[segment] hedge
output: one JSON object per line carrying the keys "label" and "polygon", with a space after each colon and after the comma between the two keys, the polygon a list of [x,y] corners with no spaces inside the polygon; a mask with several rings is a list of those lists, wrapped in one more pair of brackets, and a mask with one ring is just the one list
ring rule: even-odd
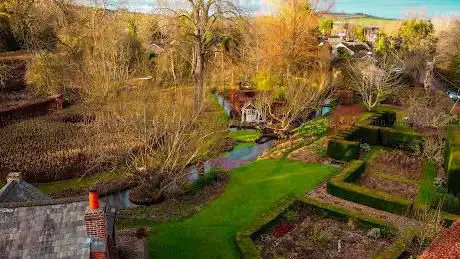
{"label": "hedge", "polygon": [[357,160],[349,163],[340,174],[331,178],[327,184],[327,189],[328,193],[340,198],[371,207],[390,212],[400,214],[405,214],[411,206],[411,202],[401,197],[388,194],[384,192],[354,184],[352,182],[361,176],[364,171],[364,161]]}
{"label": "hedge", "polygon": [[448,162],[447,175],[447,185],[449,192],[454,194],[455,195],[459,194],[460,192],[460,148],[456,147],[452,147],[449,153],[450,153]]}
{"label": "hedge", "polygon": [[358,159],[360,150],[360,143],[367,143],[371,145],[380,145],[388,147],[393,147],[400,148],[401,146],[411,150],[413,146],[419,143],[419,141],[423,140],[423,136],[415,133],[400,131],[384,127],[378,127],[374,125],[385,126],[390,126],[394,125],[396,118],[396,112],[384,111],[372,115],[366,119],[365,124],[356,126],[335,136],[332,140],[329,141],[327,153],[329,157],[334,159],[348,162],[354,159]]}
{"label": "hedge", "polygon": [[460,128],[450,128],[448,131],[448,136],[446,149],[445,154],[445,167],[447,174],[447,183],[449,192],[456,195],[460,192]]}
{"label": "hedge", "polygon": [[359,141],[362,143],[366,143],[370,145],[379,145],[381,144],[380,135],[380,128],[375,126],[365,125],[360,125],[356,131],[355,136],[355,140]]}
{"label": "hedge", "polygon": [[365,228],[381,228],[386,233],[393,235],[397,232],[396,226],[390,223],[360,213],[347,210],[347,209],[335,207],[334,205],[324,203],[308,198],[304,198],[296,200],[286,200],[282,202],[280,206],[257,219],[236,235],[236,242],[242,258],[262,258],[260,251],[254,242],[256,238],[270,230],[283,216],[286,211],[297,208],[312,208],[319,209],[328,216],[346,222],[351,218],[355,219],[356,224],[360,227]]}
{"label": "hedge", "polygon": [[360,147],[360,146],[359,142],[355,142],[339,139],[331,139],[328,144],[327,153],[328,156],[334,159],[344,161],[348,161],[356,159],[359,157]]}
{"label": "hedge", "polygon": [[381,145],[386,147],[397,148],[408,150],[421,149],[424,140],[424,136],[420,134],[406,131],[397,130],[389,128],[380,128]]}

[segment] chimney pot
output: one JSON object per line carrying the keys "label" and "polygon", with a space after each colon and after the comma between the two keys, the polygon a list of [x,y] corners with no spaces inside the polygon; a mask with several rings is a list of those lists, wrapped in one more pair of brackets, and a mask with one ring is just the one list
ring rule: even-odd
{"label": "chimney pot", "polygon": [[18,181],[22,180],[22,173],[20,172],[12,172],[8,174],[6,178],[7,182],[10,182],[15,180]]}
{"label": "chimney pot", "polygon": [[94,191],[90,191],[92,192],[89,192],[89,207],[92,209],[98,209],[99,207],[99,203],[98,192]]}

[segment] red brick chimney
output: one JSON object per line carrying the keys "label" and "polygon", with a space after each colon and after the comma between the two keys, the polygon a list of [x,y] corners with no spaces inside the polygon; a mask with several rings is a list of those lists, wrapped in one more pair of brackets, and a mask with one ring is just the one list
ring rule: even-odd
{"label": "red brick chimney", "polygon": [[98,193],[92,190],[89,194],[89,205],[87,209],[84,217],[87,234],[92,240],[91,243],[91,247],[90,258],[108,258],[107,247],[107,242],[108,238],[107,233],[107,218],[105,213],[99,206],[99,202]]}

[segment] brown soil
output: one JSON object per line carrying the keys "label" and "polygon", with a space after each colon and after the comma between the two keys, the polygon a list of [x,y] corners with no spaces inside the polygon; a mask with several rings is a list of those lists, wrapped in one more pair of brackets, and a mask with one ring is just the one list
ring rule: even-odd
{"label": "brown soil", "polygon": [[157,223],[178,220],[191,216],[200,211],[203,207],[216,198],[223,192],[228,181],[228,178],[218,181],[217,181],[212,184],[205,187],[198,193],[194,195],[187,194],[174,198],[168,199],[161,203],[148,206],[142,206],[142,207],[126,209],[117,211],[117,220],[123,220],[128,222],[131,220],[150,220]]}
{"label": "brown soil", "polygon": [[146,251],[146,239],[145,235],[138,235],[143,229],[122,229],[117,231],[116,238],[116,242],[117,250],[119,253],[119,257],[123,259],[128,259],[147,258],[145,253]]}
{"label": "brown soil", "polygon": [[366,174],[363,174],[356,183],[360,185],[368,187],[374,189],[386,192],[386,193],[403,197],[407,199],[412,200],[416,198],[418,191],[417,186],[410,184],[405,183],[382,178]]}
{"label": "brown soil", "polygon": [[385,150],[386,151],[381,152],[374,157],[370,160],[366,169],[367,172],[380,173],[389,175],[402,177],[411,180],[420,180],[422,176],[422,172],[426,162],[418,157],[412,156],[402,151],[398,150],[393,150],[389,151]]}
{"label": "brown soil", "polygon": [[[355,224],[349,224],[333,219],[318,215],[312,211],[302,211],[299,216],[300,219],[294,222],[292,229],[286,234],[280,237],[275,232],[263,235],[256,241],[262,249],[263,258],[330,258],[370,258],[383,249],[391,244],[392,240],[388,238],[381,238],[375,239],[367,236],[368,230],[356,228]],[[339,239],[341,244],[341,252],[338,251]],[[277,226],[273,229],[276,230]]]}
{"label": "brown soil", "polygon": [[322,162],[323,158],[314,153],[308,146],[305,146],[290,153],[287,158],[290,160],[297,161],[301,161],[307,163],[318,163]]}

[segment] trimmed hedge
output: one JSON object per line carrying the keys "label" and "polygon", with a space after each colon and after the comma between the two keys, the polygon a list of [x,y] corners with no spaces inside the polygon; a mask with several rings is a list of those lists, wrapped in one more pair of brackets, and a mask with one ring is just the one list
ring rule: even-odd
{"label": "trimmed hedge", "polygon": [[445,167],[447,174],[447,183],[449,192],[456,195],[460,192],[460,128],[450,128],[448,131],[448,137],[446,149],[445,154]]}
{"label": "trimmed hedge", "polygon": [[366,228],[381,228],[386,233],[393,235],[397,232],[397,227],[394,225],[388,222],[342,208],[335,207],[334,205],[327,204],[308,198],[304,198],[296,200],[287,200],[282,202],[280,206],[257,219],[243,230],[237,233],[236,238],[236,242],[242,258],[262,258],[260,251],[253,241],[262,234],[268,231],[281,219],[286,211],[297,208],[312,208],[320,210],[330,217],[346,222],[350,219],[353,218],[359,227]]}
{"label": "trimmed hedge", "polygon": [[355,142],[339,139],[331,139],[328,144],[327,155],[332,158],[338,160],[345,161],[349,161],[359,158],[360,146],[359,142]]}
{"label": "trimmed hedge", "polygon": [[348,162],[354,159],[358,159],[360,150],[360,143],[367,143],[371,145],[378,145],[395,148],[414,149],[414,145],[420,145],[420,148],[424,139],[423,135],[415,133],[395,130],[387,127],[391,127],[396,122],[396,112],[384,111],[373,114],[364,121],[365,125],[359,125],[354,127],[335,136],[333,139],[329,141],[327,155],[334,159]]}
{"label": "trimmed hedge", "polygon": [[384,192],[354,184],[352,182],[361,176],[364,171],[365,166],[364,161],[357,160],[349,163],[340,174],[331,178],[327,184],[327,189],[328,193],[340,198],[371,207],[390,212],[400,214],[405,214],[411,207],[412,203],[404,198],[397,196],[388,194]]}
{"label": "trimmed hedge", "polygon": [[[399,148],[407,150],[413,150],[417,148],[422,148],[423,146],[424,136],[420,134],[411,132],[397,130],[389,128],[380,128],[381,145],[387,147],[395,148]],[[417,147],[415,146],[420,145]]]}
{"label": "trimmed hedge", "polygon": [[355,139],[361,142],[362,143],[367,143],[370,145],[379,145],[381,144],[380,135],[380,128],[375,126],[366,125],[363,125],[359,126],[355,133]]}

